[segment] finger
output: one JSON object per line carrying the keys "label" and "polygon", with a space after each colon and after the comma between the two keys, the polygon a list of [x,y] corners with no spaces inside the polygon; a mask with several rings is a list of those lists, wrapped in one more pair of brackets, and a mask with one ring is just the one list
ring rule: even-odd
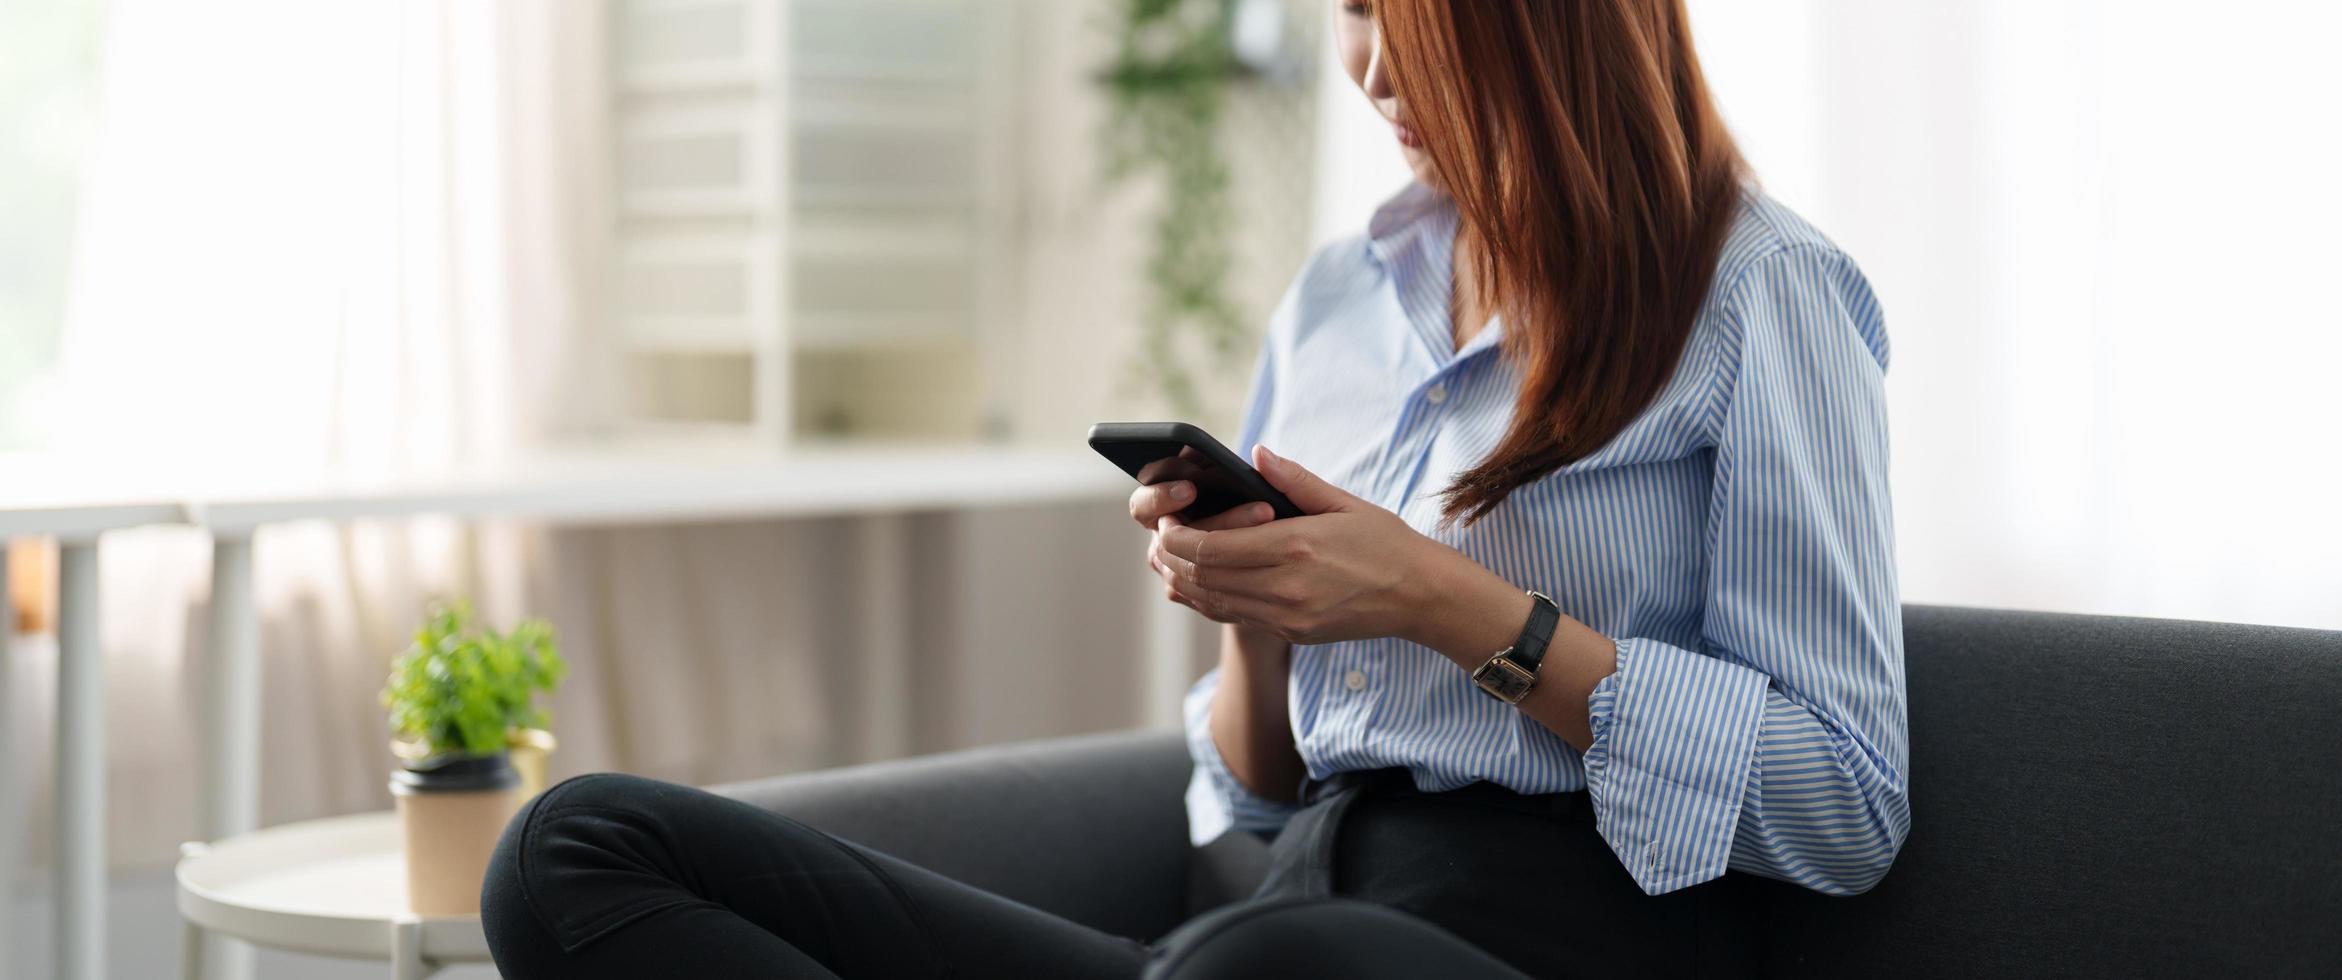
{"label": "finger", "polygon": [[[1255,600],[1281,608],[1293,608],[1302,598],[1293,592],[1294,577],[1286,570],[1278,568],[1240,568],[1191,566],[1180,568],[1166,566],[1161,570],[1170,584],[1183,594],[1213,601],[1241,598]],[[1208,587],[1203,580],[1204,576],[1209,578]]]}
{"label": "finger", "polygon": [[1163,556],[1174,556],[1192,562],[1199,553],[1203,538],[1210,533],[1234,533],[1230,532],[1211,532],[1194,528],[1167,525],[1159,528],[1156,539],[1156,551]]}
{"label": "finger", "polygon": [[1314,514],[1352,509],[1362,502],[1356,497],[1320,477],[1293,461],[1280,457],[1262,445],[1255,445],[1253,454],[1255,466],[1268,481],[1306,514]]}
{"label": "finger", "polygon": [[1173,519],[1166,518],[1163,528],[1156,534],[1154,542],[1150,548],[1150,560],[1155,563],[1166,576],[1184,574],[1193,579],[1195,572],[1193,561],[1177,553],[1170,548],[1169,543],[1176,535],[1201,535],[1208,533],[1169,522]]}
{"label": "finger", "polygon": [[1208,618],[1221,622],[1229,621],[1212,604],[1208,596],[1203,595],[1192,589],[1183,590],[1177,583],[1177,576],[1170,568],[1159,562],[1150,559],[1150,566],[1158,575],[1163,583],[1166,599],[1191,609]]}
{"label": "finger", "polygon": [[1204,613],[1217,621],[1238,623],[1284,636],[1282,624],[1291,619],[1291,612],[1268,602],[1248,597],[1214,593],[1207,601],[1209,610]]}
{"label": "finger", "polygon": [[1155,566],[1164,583],[1167,593],[1173,600],[1192,609],[1217,622],[1234,622],[1222,604],[1224,596],[1215,590],[1204,588],[1196,579],[1199,569],[1177,557],[1167,555]]}
{"label": "finger", "polygon": [[[1274,521],[1261,526],[1209,532],[1211,539],[1208,564],[1212,567],[1264,567],[1306,560],[1311,556],[1310,535],[1320,527],[1319,519],[1305,517]],[[1159,534],[1162,550],[1196,563],[1204,549],[1203,540],[1208,532],[1184,527]]]}
{"label": "finger", "polygon": [[1170,572],[1159,563],[1151,559],[1148,566],[1156,572],[1163,582],[1164,596],[1166,600],[1190,609],[1215,621],[1225,621],[1197,599],[1180,591],[1173,583],[1173,578]]}
{"label": "finger", "polygon": [[1215,610],[1206,608],[1183,597],[1174,600],[1178,604],[1195,612],[1199,615],[1213,622],[1227,624],[1237,621]]}
{"label": "finger", "polygon": [[1192,522],[1189,526],[1206,531],[1218,531],[1257,526],[1275,520],[1274,508],[1264,502],[1256,502],[1235,507],[1221,513]]}
{"label": "finger", "polygon": [[1162,516],[1177,513],[1194,501],[1195,486],[1191,481],[1179,480],[1138,487],[1130,496],[1129,509],[1132,517],[1139,524],[1152,528]]}
{"label": "finger", "polygon": [[1232,622],[1231,603],[1242,603],[1256,614],[1271,611],[1282,611],[1289,614],[1300,609],[1304,598],[1294,592],[1295,578],[1288,569],[1267,567],[1231,568],[1198,565],[1172,554],[1159,553],[1149,561],[1174,599],[1220,622]]}

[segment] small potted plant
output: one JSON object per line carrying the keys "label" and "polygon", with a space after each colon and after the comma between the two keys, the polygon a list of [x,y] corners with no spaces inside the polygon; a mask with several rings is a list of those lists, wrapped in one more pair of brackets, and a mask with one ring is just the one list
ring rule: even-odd
{"label": "small potted plant", "polygon": [[[495,841],[523,796],[523,775],[515,769],[515,732],[541,731],[546,716],[534,706],[534,694],[552,689],[566,672],[547,624],[529,619],[506,634],[473,626],[468,607],[458,603],[433,606],[410,647],[394,663],[383,694],[399,764],[390,784],[400,815],[406,855],[411,910],[422,915],[476,915],[479,885]],[[541,786],[544,752],[551,740],[523,735]]]}

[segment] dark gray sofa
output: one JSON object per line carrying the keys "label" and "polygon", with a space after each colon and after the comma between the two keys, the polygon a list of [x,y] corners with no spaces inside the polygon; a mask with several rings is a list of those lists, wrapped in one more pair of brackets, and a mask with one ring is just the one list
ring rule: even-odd
{"label": "dark gray sofa", "polygon": [[[2187,622],[1917,606],[1906,608],[1913,832],[1893,870],[1876,890],[1854,898],[1830,898],[1771,881],[1732,875],[1730,885],[1766,926],[1768,973],[1785,976],[2342,976],[2342,633]],[[1241,897],[1259,873],[1260,844],[1246,836],[1190,849],[1181,802],[1189,765],[1177,736],[1157,733],[1095,736],[1016,745],[734,785],[721,790],[1027,903],[1121,934],[1155,938],[1198,910]]]}

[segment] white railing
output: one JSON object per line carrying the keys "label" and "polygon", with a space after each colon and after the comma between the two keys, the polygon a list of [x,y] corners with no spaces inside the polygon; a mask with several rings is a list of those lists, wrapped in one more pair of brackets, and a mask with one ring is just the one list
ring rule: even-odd
{"label": "white railing", "polygon": [[[328,476],[266,480],[240,476],[238,484],[151,493],[47,460],[0,460],[0,540],[52,537],[59,546],[55,858],[55,975],[66,980],[100,980],[105,976],[106,924],[105,676],[99,643],[98,539],[108,531],[159,524],[193,525],[209,531],[214,545],[208,667],[201,688],[201,798],[191,835],[208,841],[258,828],[261,670],[253,576],[253,533],[262,526],[296,520],[346,520],[428,514],[465,520],[510,519],[552,524],[685,523],[754,519],[857,517],[861,565],[857,668],[872,699],[858,737],[875,755],[905,752],[911,720],[906,674],[912,655],[897,599],[908,587],[912,557],[907,514],[1010,505],[1112,499],[1126,491],[1126,479],[1089,454],[970,447],[813,450],[723,458],[602,452],[528,457],[436,476],[369,479]],[[1146,628],[1145,700],[1151,725],[1173,724],[1188,665],[1187,635],[1166,614]],[[249,972],[241,957],[216,947],[208,955],[224,977]],[[28,775],[0,770],[0,795],[24,799]],[[16,881],[15,848],[0,845],[0,884]],[[9,692],[0,687],[0,731],[8,730]]]}

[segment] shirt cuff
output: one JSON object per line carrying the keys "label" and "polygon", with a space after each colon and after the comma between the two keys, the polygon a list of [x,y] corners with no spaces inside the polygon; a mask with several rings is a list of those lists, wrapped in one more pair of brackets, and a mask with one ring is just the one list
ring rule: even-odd
{"label": "shirt cuff", "polygon": [[1735,830],[1752,777],[1753,752],[1760,733],[1769,678],[1758,671],[1656,641],[1630,638],[1617,641],[1617,670],[1598,684],[1587,701],[1593,739],[1583,759],[1599,830],[1639,886],[1654,896],[1723,876],[1728,867]]}
{"label": "shirt cuff", "polygon": [[1247,790],[1226,765],[1211,734],[1209,720],[1211,702],[1218,683],[1217,668],[1200,679],[1187,694],[1183,706],[1186,735],[1194,769],[1186,796],[1191,844],[1201,847],[1231,830],[1270,832],[1280,829],[1299,807],[1262,798]]}

